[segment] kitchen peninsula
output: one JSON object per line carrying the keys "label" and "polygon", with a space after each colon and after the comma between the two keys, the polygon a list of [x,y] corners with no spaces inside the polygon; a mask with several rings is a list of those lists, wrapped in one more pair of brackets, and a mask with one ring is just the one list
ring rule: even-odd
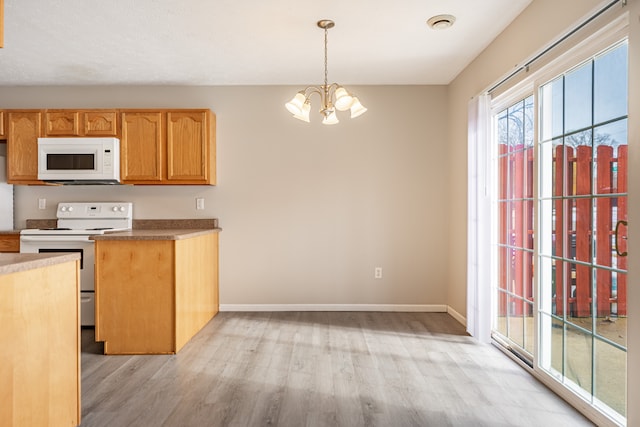
{"label": "kitchen peninsula", "polygon": [[144,224],[134,223],[134,230],[111,233],[91,237],[96,243],[96,267],[95,271],[96,311],[95,337],[97,341],[104,341],[104,354],[168,354],[177,352],[219,311],[218,286],[218,231],[217,225],[212,228],[162,228],[177,224],[149,220]]}
{"label": "kitchen peninsula", "polygon": [[80,394],[80,333],[79,310],[79,268],[80,256],[76,254],[34,254],[0,253],[0,412],[2,416],[2,425],[21,426],[49,425],[54,426],[76,426],[80,424],[81,413]]}

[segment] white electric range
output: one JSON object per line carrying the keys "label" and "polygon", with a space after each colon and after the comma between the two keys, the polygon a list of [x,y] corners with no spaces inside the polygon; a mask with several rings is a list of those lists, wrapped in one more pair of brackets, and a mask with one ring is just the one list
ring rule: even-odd
{"label": "white electric range", "polygon": [[131,202],[63,202],[58,204],[57,211],[57,227],[49,229],[25,229],[20,232],[20,253],[76,252],[81,254],[81,296],[81,326],[95,326],[94,270],[95,260],[94,241],[89,237],[110,232],[127,230],[132,229],[133,207]]}

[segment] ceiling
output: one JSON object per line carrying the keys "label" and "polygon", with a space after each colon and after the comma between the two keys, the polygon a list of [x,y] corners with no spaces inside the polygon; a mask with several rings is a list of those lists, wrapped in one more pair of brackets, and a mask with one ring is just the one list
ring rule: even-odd
{"label": "ceiling", "polygon": [[[376,0],[167,0],[5,0],[5,27],[4,48],[0,50],[0,85],[105,85],[109,84],[232,85],[297,85],[320,84],[324,77],[323,31],[316,26],[318,19],[333,19],[337,25],[329,31],[328,50],[329,80],[346,84],[449,84],[532,0],[402,0],[395,2]],[[432,30],[426,24],[426,19],[439,14],[450,14],[456,17],[455,25],[447,30]]]}

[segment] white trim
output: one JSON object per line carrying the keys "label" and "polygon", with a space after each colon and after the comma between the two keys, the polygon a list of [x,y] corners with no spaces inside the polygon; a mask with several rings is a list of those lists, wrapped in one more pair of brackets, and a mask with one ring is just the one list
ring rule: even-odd
{"label": "white trim", "polygon": [[[433,304],[427,305],[401,304],[220,304],[219,310],[222,312],[264,312],[299,311],[359,311],[382,312],[438,312],[447,313],[451,309],[446,305]],[[464,320],[464,318],[457,313],[455,314]],[[454,314],[451,315],[460,321]]]}
{"label": "white trim", "polygon": [[455,310],[450,306],[448,306],[447,311],[448,314],[461,324],[466,327],[467,325],[467,321],[466,317],[462,315]]}

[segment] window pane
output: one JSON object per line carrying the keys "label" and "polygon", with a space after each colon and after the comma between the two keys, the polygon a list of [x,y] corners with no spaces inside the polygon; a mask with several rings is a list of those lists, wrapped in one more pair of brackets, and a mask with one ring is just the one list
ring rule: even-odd
{"label": "window pane", "polygon": [[566,264],[570,268],[571,285],[571,289],[567,313],[566,312],[567,320],[578,326],[588,330],[592,330],[592,291],[591,287],[592,283],[592,271],[591,267],[579,264],[571,263]]}
{"label": "window pane", "polygon": [[509,337],[513,342],[517,344],[522,348],[524,348],[524,327],[523,304],[523,300],[509,295],[508,303],[509,305]]}
{"label": "window pane", "polygon": [[533,304],[528,303],[524,303],[524,314],[523,318],[524,322],[524,348],[529,354],[533,354],[534,350],[534,327]]}
{"label": "window pane", "polygon": [[523,197],[528,198],[533,198],[533,191],[534,169],[534,148],[529,148],[525,150],[523,157],[524,162],[523,185]]}
{"label": "window pane", "polygon": [[595,397],[622,415],[626,415],[626,352],[623,351],[603,341],[596,339],[595,342],[596,347],[595,374],[595,388],[594,393]]}
{"label": "window pane", "polygon": [[619,117],[626,116],[628,96],[627,83],[628,74],[627,43],[625,43],[597,58],[594,64],[594,107],[595,123],[598,124]]}
{"label": "window pane", "polygon": [[534,250],[534,226],[535,222],[534,213],[534,205],[533,200],[525,200],[523,203],[523,216],[524,236],[523,243],[522,247],[527,249]]}
{"label": "window pane", "polygon": [[564,369],[566,378],[582,389],[590,394],[592,391],[592,339],[590,335],[567,324],[566,329],[566,351]]}
{"label": "window pane", "polygon": [[566,159],[564,164],[567,169],[565,172],[565,178],[567,182],[567,195],[587,195],[591,194],[592,158],[592,149],[591,130],[577,133],[566,137],[564,141],[566,150]]}
{"label": "window pane", "polygon": [[508,109],[508,130],[509,150],[510,152],[522,150],[524,146],[524,131],[525,127],[524,118],[524,102],[519,102]]}
{"label": "window pane", "polygon": [[508,318],[507,315],[507,294],[503,292],[499,291],[497,298],[498,299],[497,304],[498,305],[497,310],[496,322],[495,329],[501,334],[506,337],[508,336],[507,325]]}
{"label": "window pane", "polygon": [[546,339],[540,341],[541,351],[541,355],[540,366],[556,377],[560,379],[564,372],[563,365],[563,352],[564,330],[562,321],[553,317],[541,313],[540,318],[540,328]]}
{"label": "window pane", "polygon": [[563,132],[563,77],[560,77],[555,80],[545,85],[541,88],[541,117],[540,121],[541,125],[541,139],[545,141],[561,135]]}
{"label": "window pane", "polygon": [[567,133],[592,126],[592,63],[590,62],[565,75],[565,122],[566,120],[565,132]]}
{"label": "window pane", "polygon": [[569,246],[566,248],[568,257],[572,259],[584,262],[592,262],[591,249],[591,206],[592,200],[588,198],[581,198],[568,200],[571,216],[568,222],[568,227],[565,239]]}
{"label": "window pane", "polygon": [[533,259],[533,252],[525,251],[524,250],[522,260],[523,258],[523,274],[524,278],[523,289],[523,297],[527,300],[533,302],[533,272],[534,268]]}
{"label": "window pane", "polygon": [[555,152],[552,142],[547,142],[540,145],[539,152],[539,176],[538,183],[539,181],[538,194],[540,198],[548,198],[552,196],[554,190],[555,178],[555,164],[554,166]]}
{"label": "window pane", "polygon": [[555,261],[548,257],[540,257],[540,288],[539,293],[540,297],[538,299],[539,303],[538,306],[541,311],[548,314],[555,310],[555,304],[556,300],[555,295]]}
{"label": "window pane", "polygon": [[[596,334],[620,345],[626,347],[626,333],[627,320],[626,316],[618,316],[617,311],[617,302],[618,294],[617,289],[618,273],[609,270],[597,269],[596,274],[598,316],[596,320]],[[614,290],[614,285],[616,285],[616,289]]]}
{"label": "window pane", "polygon": [[525,147],[534,147],[534,102],[533,95],[524,100],[524,143]]}
{"label": "window pane", "polygon": [[574,156],[572,148],[567,149],[564,145],[562,139],[558,138],[553,140],[553,184],[552,195],[558,197],[563,196],[565,192],[564,188],[566,185],[564,181],[565,176],[570,177],[570,159]]}
{"label": "window pane", "polygon": [[627,146],[627,120],[625,119],[595,128],[594,136],[595,154],[596,163],[595,170],[595,193],[599,194],[616,193],[626,191],[626,188],[621,190],[618,181],[618,176],[627,177],[626,162],[626,149],[619,149]]}

